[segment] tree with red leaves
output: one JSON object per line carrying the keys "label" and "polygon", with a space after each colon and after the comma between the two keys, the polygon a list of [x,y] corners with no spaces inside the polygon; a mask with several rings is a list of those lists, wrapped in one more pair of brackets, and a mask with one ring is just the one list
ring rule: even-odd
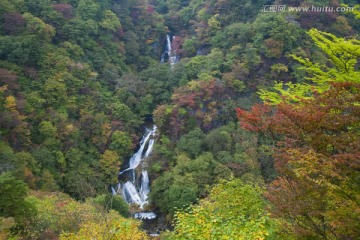
{"label": "tree with red leaves", "polygon": [[[277,141],[273,156],[275,167],[279,175],[277,179],[270,184],[265,195],[272,205],[272,211],[273,217],[278,218],[284,227],[284,231],[291,235],[295,234],[300,239],[357,239],[360,235],[360,177],[360,85],[359,72],[356,65],[360,56],[359,51],[360,42],[356,39],[348,40],[337,38],[333,35],[312,30],[308,32],[315,42],[329,57],[329,66],[321,66],[306,59],[294,57],[304,65],[312,84],[287,84],[288,88],[284,89],[281,83],[274,85],[275,92],[261,91],[262,99],[268,102],[262,105],[256,105],[249,112],[237,108],[237,115],[242,127],[248,130],[258,132],[266,137]],[[275,106],[270,107],[269,103]]]}
{"label": "tree with red leaves", "polygon": [[172,104],[164,106],[165,105],[158,106],[154,113],[154,116],[158,125],[164,124],[164,128],[169,129],[170,136],[175,140],[195,125],[200,126],[202,130],[208,130],[218,121],[220,116],[219,113],[222,108],[222,102],[228,98],[228,96],[225,92],[225,88],[221,82],[214,79],[207,81],[202,80],[189,82],[188,85],[177,88],[172,97]]}
{"label": "tree with red leaves", "polygon": [[12,72],[6,69],[2,68],[0,68],[0,85],[4,85],[7,86],[7,90],[17,90],[19,89],[18,76]]}
{"label": "tree with red leaves", "polygon": [[241,109],[237,110],[238,117],[243,128],[253,131],[261,132],[272,138],[277,135],[278,142],[274,156],[276,170],[281,175],[269,187],[266,196],[273,206],[272,211],[273,215],[281,219],[284,224],[284,228],[302,238],[331,239],[354,239],[360,235],[358,218],[360,210],[360,191],[358,178],[360,169],[360,105],[360,84],[348,83],[334,84],[331,89],[313,99],[300,101],[297,105],[283,102],[278,105],[274,114],[270,115],[268,106],[264,105],[255,106],[248,112]]}
{"label": "tree with red leaves", "polygon": [[6,33],[12,35],[10,34],[15,34],[25,29],[25,24],[26,22],[24,18],[20,13],[15,12],[13,13],[5,13],[4,16],[4,20],[3,27]]}
{"label": "tree with red leaves", "polygon": [[56,9],[56,11],[61,13],[65,19],[71,19],[73,16],[73,7],[71,5],[64,3],[60,3],[58,4],[54,4],[53,7],[55,11]]}

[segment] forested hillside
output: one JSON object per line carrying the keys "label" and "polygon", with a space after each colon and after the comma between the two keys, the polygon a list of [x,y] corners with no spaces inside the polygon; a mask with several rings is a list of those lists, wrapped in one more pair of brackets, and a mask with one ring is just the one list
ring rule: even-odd
{"label": "forested hillside", "polygon": [[[360,239],[360,7],[357,0],[49,0],[0,0],[0,239],[226,239]],[[136,204],[128,205],[120,194],[113,194],[111,187],[123,182],[125,177],[119,174],[139,146],[146,127],[157,125],[153,151],[142,166],[149,172],[151,189],[145,210],[157,213],[157,222],[149,226],[132,217],[140,208]],[[150,143],[141,142],[146,148]],[[332,10],[324,11],[324,5]]]}

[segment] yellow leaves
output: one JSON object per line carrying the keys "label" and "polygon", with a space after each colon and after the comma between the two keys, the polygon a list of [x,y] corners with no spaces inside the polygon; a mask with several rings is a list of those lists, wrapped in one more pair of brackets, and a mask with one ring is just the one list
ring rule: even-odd
{"label": "yellow leaves", "polygon": [[101,220],[103,221],[91,222],[87,222],[81,225],[80,230],[76,233],[64,233],[60,235],[60,240],[85,240],[89,239],[100,240],[120,239],[123,240],[144,240],[148,239],[147,235],[143,232],[138,229],[140,222],[130,219],[126,219],[120,216],[113,211],[109,211],[111,212]]}
{"label": "yellow leaves", "polygon": [[9,97],[6,97],[5,102],[5,106],[9,111],[14,112],[16,111],[16,101],[15,97],[11,96],[7,96]]}
{"label": "yellow leaves", "polygon": [[274,89],[275,91],[260,90],[259,93],[262,100],[267,103],[276,105],[283,101],[287,102],[288,103],[298,103],[300,99],[310,99],[312,89],[311,85],[305,83],[300,85],[300,84],[287,83],[283,84],[282,82],[275,82]]}
{"label": "yellow leaves", "polygon": [[9,86],[5,85],[3,86],[1,86],[0,89],[0,93],[2,93],[7,90],[7,87]]}
{"label": "yellow leaves", "polygon": [[68,123],[70,124],[67,124],[61,133],[61,134],[65,135],[69,135],[77,131],[77,129],[72,123]]}
{"label": "yellow leaves", "polygon": [[16,223],[13,217],[6,218],[0,217],[0,240],[2,240],[9,239],[10,229],[14,227],[15,227]]}
{"label": "yellow leaves", "polygon": [[257,239],[265,239],[265,237],[270,235],[269,226],[274,227],[269,222],[269,215],[264,211],[264,207],[260,193],[260,188],[248,185],[244,185],[237,179],[232,181],[223,181],[212,189],[209,198],[200,201],[199,205],[195,205],[191,207],[187,211],[179,212],[175,215],[175,230],[170,239],[191,239],[195,240],[212,239],[246,239],[250,240]]}
{"label": "yellow leaves", "polygon": [[97,211],[95,207],[89,204],[85,203],[82,204],[72,199],[65,194],[55,192],[50,194],[41,192],[33,192],[31,196],[27,197],[27,200],[36,206],[37,213],[34,224],[30,225],[28,230],[31,232],[45,231],[46,230],[54,232],[67,231],[72,232],[77,230],[80,224],[87,221],[92,220],[100,220],[100,215]]}
{"label": "yellow leaves", "polygon": [[[260,90],[259,95],[264,102],[276,105],[284,101],[288,103],[298,103],[300,99],[312,99],[315,94],[320,94],[326,91],[330,88],[332,83],[341,82],[347,82],[360,83],[360,78],[359,77],[360,73],[355,67],[358,62],[360,55],[360,41],[356,39],[350,39],[338,38],[332,34],[319,31],[315,29],[310,29],[308,34],[316,45],[324,52],[325,52],[332,67],[329,67],[329,64],[320,64],[311,62],[308,58],[305,58],[294,55],[290,56],[303,65],[300,69],[305,70],[308,75],[307,79],[309,83],[299,83],[295,84],[289,83],[275,83],[273,90]],[[282,71],[286,69],[282,67],[279,70],[277,66],[275,71]]]}
{"label": "yellow leaves", "polygon": [[152,38],[148,39],[146,41],[147,44],[151,44],[155,42],[156,41]]}
{"label": "yellow leaves", "polygon": [[189,81],[188,83],[188,86],[190,90],[197,90],[198,89],[200,84],[199,81],[191,80],[193,81]]}
{"label": "yellow leaves", "polygon": [[[139,230],[140,221],[124,218],[114,211],[107,212],[103,209],[91,202],[79,203],[65,194],[60,193],[56,193],[33,192],[31,196],[27,197],[27,201],[35,205],[38,211],[33,223],[29,225],[27,230],[29,234],[33,234],[34,239],[37,239],[39,234],[46,231],[61,234],[59,239],[66,240],[86,240],[90,239],[103,240],[117,239],[126,240],[143,240],[148,239],[145,233]],[[0,231],[2,225],[0,221]]]}
{"label": "yellow leaves", "polygon": [[115,32],[117,29],[121,27],[121,25],[120,21],[116,15],[116,14],[111,11],[112,10],[107,10],[106,12],[105,10],[104,18],[102,22],[100,24],[101,27],[108,30]]}
{"label": "yellow leaves", "polygon": [[355,18],[360,19],[360,5],[356,5],[355,7],[354,5],[355,11],[353,11],[353,14],[357,17]]}
{"label": "yellow leaves", "polygon": [[109,138],[111,134],[111,129],[112,131],[111,126],[111,124],[107,122],[105,123],[103,123],[102,126],[102,135],[108,139]]}
{"label": "yellow leaves", "polygon": [[330,187],[331,183],[329,182],[329,178],[336,180],[341,180],[342,177],[336,173],[335,168],[336,170],[336,163],[332,161],[332,159],[321,154],[317,153],[312,150],[308,150],[306,153],[297,149],[291,149],[287,151],[287,153],[291,159],[288,164],[292,167],[296,176],[300,178],[304,178],[317,184],[322,186],[326,186]]}
{"label": "yellow leaves", "polygon": [[92,77],[96,78],[99,74],[96,72],[91,72],[90,75],[90,77]]}
{"label": "yellow leaves", "polygon": [[116,174],[120,166],[120,160],[118,154],[114,151],[110,150],[106,150],[102,156],[101,155],[100,163],[100,167],[102,175],[101,175],[104,181],[108,183],[116,183],[117,181],[117,174]]}
{"label": "yellow leaves", "polygon": [[36,17],[29,13],[24,13],[23,16],[26,19],[27,23],[27,27],[26,27],[29,32],[29,33],[38,35],[40,37],[46,40],[46,41],[50,41],[55,35],[56,31],[54,27],[43,22],[40,18]]}
{"label": "yellow leaves", "polygon": [[221,24],[218,19],[219,19],[219,14],[215,14],[215,15],[211,17],[208,21],[208,23],[209,27],[216,30],[216,29],[220,29],[221,25]]}
{"label": "yellow leaves", "polygon": [[357,62],[357,60],[360,56],[360,41],[355,39],[349,39],[339,38],[329,33],[321,32],[316,29],[311,29],[308,33],[318,47],[319,47],[328,55],[329,59],[333,64],[339,73],[349,73],[354,72],[354,68]]}

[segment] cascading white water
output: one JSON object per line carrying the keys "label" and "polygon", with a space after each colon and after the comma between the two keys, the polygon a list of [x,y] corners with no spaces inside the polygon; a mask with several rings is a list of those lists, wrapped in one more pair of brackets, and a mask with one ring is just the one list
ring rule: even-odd
{"label": "cascading white water", "polygon": [[[148,132],[144,139],[142,140],[140,144],[140,148],[131,158],[129,162],[129,168],[126,169],[119,173],[119,175],[129,170],[133,170],[137,168],[140,163],[143,159],[143,152],[146,144],[149,140],[150,136],[151,136],[155,133],[156,127],[155,125],[153,130]],[[145,154],[146,157],[151,153],[154,141],[154,139],[151,139],[149,143],[149,147],[151,141],[151,149],[148,148]]]}
{"label": "cascading white water", "polygon": [[154,143],[154,139],[150,139],[149,142],[147,150],[145,154],[145,158],[147,158],[150,154],[152,152]]}
{"label": "cascading white water", "polygon": [[[119,183],[116,189],[112,187],[111,189],[113,194],[122,194],[125,201],[129,204],[138,204],[142,210],[144,205],[148,203],[147,199],[150,191],[150,187],[148,173],[144,167],[141,163],[151,154],[154,144],[154,137],[157,129],[155,124],[151,130],[147,129],[145,135],[140,143],[140,147],[138,151],[130,158],[129,163],[129,167],[118,174],[120,175],[126,172],[128,173],[131,180],[129,180],[122,185]],[[156,214],[151,212],[140,212],[135,214],[135,218],[146,219],[152,219],[156,217]],[[135,169],[139,167],[141,167],[140,185],[136,175]]]}
{"label": "cascading white water", "polygon": [[142,208],[143,202],[135,186],[132,182],[128,181],[124,184],[122,191],[123,196],[126,202],[130,204],[134,203],[140,205]]}
{"label": "cascading white water", "polygon": [[141,199],[143,199],[147,204],[147,198],[148,194],[150,191],[149,181],[148,172],[145,170],[143,170],[142,173],[141,181],[140,194]]}
{"label": "cascading white water", "polygon": [[[167,38],[166,48],[164,52],[161,57],[161,63],[165,63],[165,56],[168,55],[169,62],[172,68],[179,60],[179,57],[177,53],[176,54],[172,48],[172,42],[170,37],[171,36],[167,34],[166,38]],[[176,37],[177,36],[173,36],[173,42]]]}
{"label": "cascading white water", "polygon": [[172,49],[170,35],[167,34],[166,38],[167,36],[167,49],[170,56],[172,52]]}

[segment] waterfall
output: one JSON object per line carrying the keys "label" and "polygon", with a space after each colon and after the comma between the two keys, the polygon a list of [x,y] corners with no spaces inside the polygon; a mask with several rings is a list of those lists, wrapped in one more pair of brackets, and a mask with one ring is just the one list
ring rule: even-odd
{"label": "waterfall", "polygon": [[141,208],[143,206],[143,202],[135,186],[131,181],[128,181],[124,184],[122,192],[124,198],[127,203],[132,204],[134,203],[140,205]]}
{"label": "waterfall", "polygon": [[150,137],[150,136],[154,135],[156,128],[156,126],[155,125],[153,131],[147,130],[148,132],[144,139],[142,140],[140,144],[140,148],[131,158],[129,162],[129,168],[126,169],[120,172],[119,175],[129,170],[133,170],[137,168],[140,163],[143,159],[143,152],[146,144],[149,141],[149,147],[151,144],[151,148],[148,147],[148,148],[145,154],[145,157],[148,157],[152,150],[154,139],[149,140]]}
{"label": "waterfall", "polygon": [[147,158],[149,156],[152,151],[154,143],[154,139],[150,139],[149,142],[148,148],[145,154],[145,158]]}
{"label": "waterfall", "polygon": [[147,200],[148,193],[150,192],[149,179],[147,171],[143,170],[142,173],[141,183],[140,192],[140,198],[147,202],[146,200]]}
{"label": "waterfall", "polygon": [[176,37],[177,36],[173,36],[171,40],[171,38],[169,34],[167,34],[166,39],[167,37],[166,47],[164,52],[161,57],[161,63],[165,63],[165,58],[166,54],[168,57],[168,61],[172,67],[179,61],[179,57],[177,53],[172,48],[172,43]]}
{"label": "waterfall", "polygon": [[[147,129],[140,143],[140,147],[138,151],[130,158],[129,163],[129,167],[119,173],[119,175],[126,174],[131,179],[122,184],[119,183],[116,188],[112,187],[111,190],[113,194],[121,194],[126,202],[129,204],[135,204],[139,205],[141,209],[148,203],[147,199],[150,191],[150,183],[148,173],[144,167],[144,161],[151,153],[153,149],[154,143],[154,137],[157,129],[155,124],[152,129]],[[137,212],[134,217],[141,219],[152,219],[156,217],[156,214],[151,212]],[[139,168],[141,171],[141,176],[138,177],[135,170]]]}

